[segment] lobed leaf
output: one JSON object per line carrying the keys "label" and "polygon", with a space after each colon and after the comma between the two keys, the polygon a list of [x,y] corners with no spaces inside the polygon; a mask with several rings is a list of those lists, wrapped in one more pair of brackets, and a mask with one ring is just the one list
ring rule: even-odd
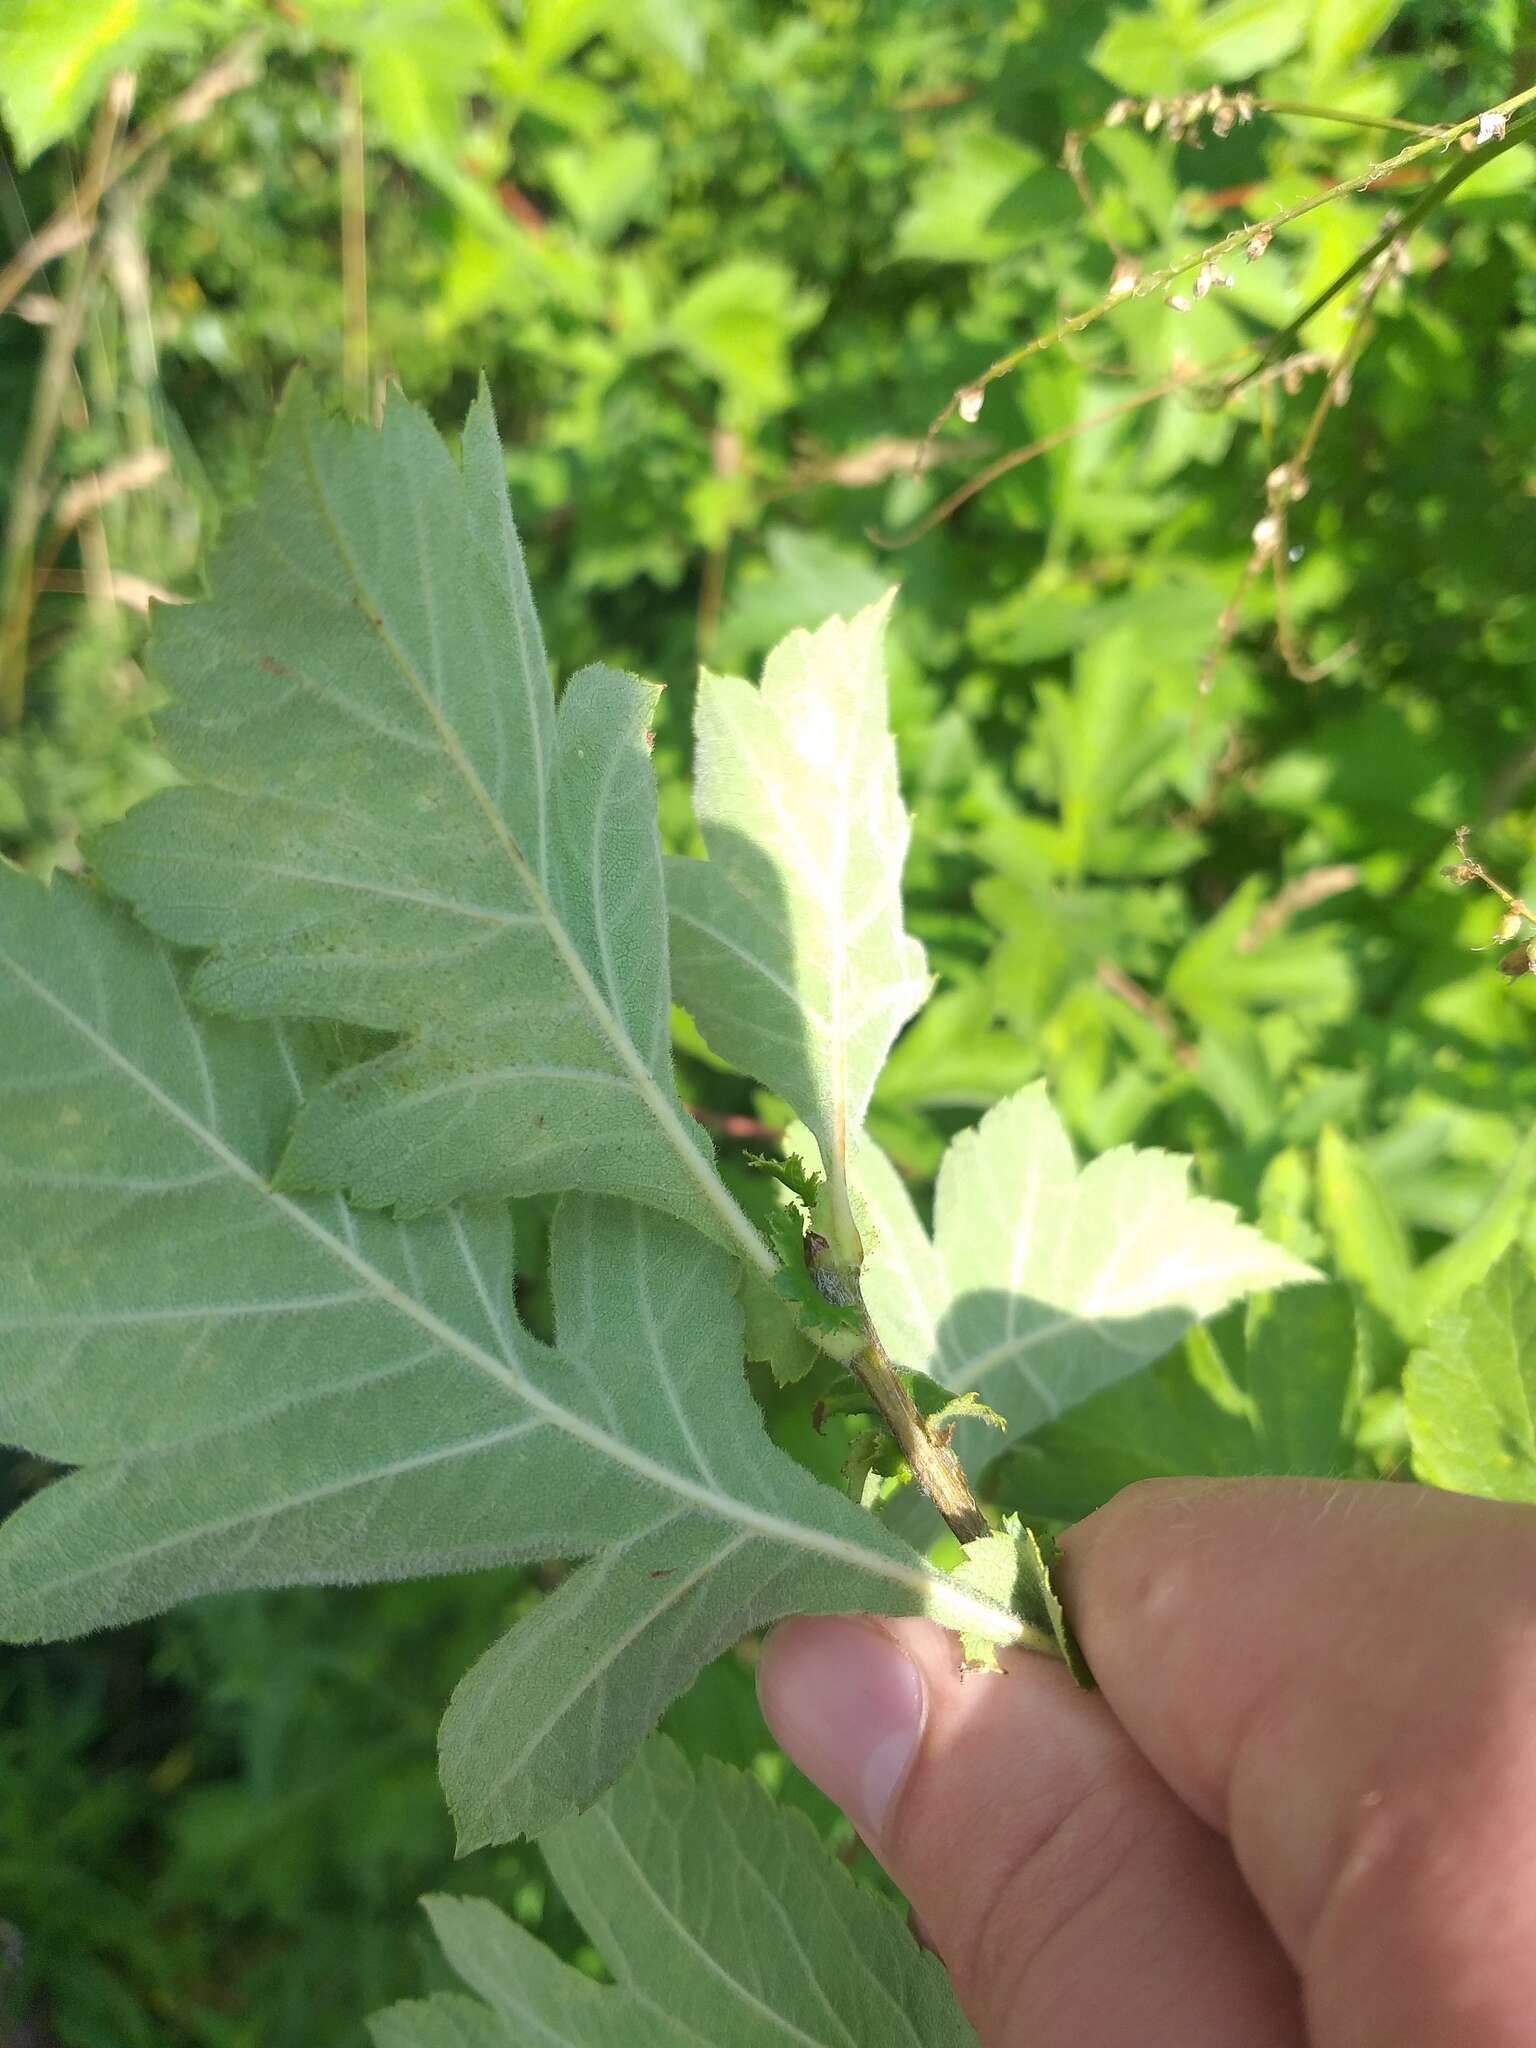
{"label": "lobed leaf", "polygon": [[1536,1274],[1524,1253],[1511,1249],[1499,1261],[1484,1281],[1466,1294],[1456,1308],[1435,1319],[1404,1371],[1404,1392],[1415,1473],[1430,1484],[1472,1494],[1536,1504]]}
{"label": "lobed leaf", "polygon": [[706,673],[700,681],[694,803],[710,859],[666,862],[675,993],[717,1053],[785,1098],[813,1131],[835,1190],[845,1182],[847,1150],[860,1128],[881,1066],[900,1027],[924,1000],[928,986],[922,947],[903,931],[900,879],[909,835],[889,729],[882,647],[889,598],[846,621],[834,617],[814,633],[793,631],[767,658],[761,686]]}
{"label": "lobed leaf", "polygon": [[[789,1610],[923,1612],[1012,1639],[1021,1624],[948,1580],[770,1443],[744,1382],[735,1262],[701,1235],[653,1210],[604,1198],[567,1198],[555,1215],[552,1257],[558,1351],[533,1340],[513,1315],[510,1229],[504,1207],[459,1208],[412,1222],[352,1213],[336,1195],[301,1200],[271,1185],[283,1129],[319,1069],[303,1034],[198,1017],[169,951],[85,885],[65,878],[52,889],[0,869],[0,1029],[10,1107],[0,1133],[8,1228],[0,1242],[0,1439],[83,1468],[46,1486],[0,1529],[0,1632],[13,1641],[68,1635],[150,1614],[184,1597],[239,1587],[382,1579],[552,1556],[593,1557],[472,1678],[444,1739],[448,1781],[473,1840],[545,1825],[601,1791],[669,1699],[715,1651],[748,1629]],[[484,1747],[466,1763],[457,1741],[473,1733]]]}
{"label": "lobed leaf", "polygon": [[461,469],[421,411],[392,396],[380,432],[322,420],[303,391],[284,407],[255,511],[235,524],[212,569],[213,598],[159,622],[154,659],[174,698],[159,731],[192,785],[165,792],[101,838],[92,856],[104,879],[163,937],[214,950],[195,978],[198,1001],[240,1017],[335,1018],[393,1035],[399,1042],[320,1087],[301,1108],[280,1176],[290,1190],[344,1189],[359,1203],[418,1215],[460,1198],[582,1189],[650,1203],[736,1246],[756,1237],[715,1174],[707,1141],[677,1101],[669,1062],[666,916],[647,731],[655,690],[609,669],[586,669],[568,684],[558,708],[510,514],[490,401],[483,390],[466,425]]}
{"label": "lobed leaf", "polygon": [[554,1877],[599,1949],[615,1981],[603,1986],[559,1961],[542,1944],[484,1900],[432,1899],[426,1905],[447,1959],[481,2004],[452,1994],[391,2009],[371,2022],[376,2048],[516,2048],[533,2041],[562,2043],[564,2048],[695,2048],[723,2042],[754,2048],[975,2048],[939,1960],[919,1947],[890,1904],[863,1887],[823,1849],[803,1816],[775,1807],[750,1778],[709,1762],[695,1775],[670,1743],[656,1738],[600,1804],[552,1833],[544,1845]]}
{"label": "lobed leaf", "polygon": [[[1316,1278],[1313,1270],[1239,1221],[1230,1206],[1188,1193],[1188,1163],[1160,1151],[1115,1148],[1081,1169],[1042,1083],[1004,1100],[950,1145],[939,1171],[932,1239],[925,1233],[897,1176],[871,1145],[856,1161],[856,1208],[867,1222],[868,1257],[862,1282],[867,1303],[891,1356],[960,1392],[974,1391],[1006,1418],[1011,1438],[1023,1436],[1160,1357],[1188,1327],[1249,1292]],[[963,1424],[956,1438],[981,1454],[988,1448],[973,1424]]]}

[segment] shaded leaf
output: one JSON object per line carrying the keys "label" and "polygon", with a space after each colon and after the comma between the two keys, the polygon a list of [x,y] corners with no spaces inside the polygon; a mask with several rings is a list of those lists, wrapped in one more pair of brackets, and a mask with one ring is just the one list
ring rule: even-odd
{"label": "shaded leaf", "polygon": [[920,1948],[892,1906],[857,1883],[823,1848],[803,1816],[774,1807],[752,1779],[709,1762],[695,1775],[670,1743],[656,1738],[601,1803],[547,1837],[545,1847],[554,1877],[601,1953],[615,1981],[603,1986],[568,1966],[486,1901],[437,1898],[426,1903],[446,1956],[491,2023],[470,2022],[453,1996],[395,2008],[372,2022],[378,2048],[513,2048],[538,2040],[575,2048],[694,2048],[724,2042],[755,2048],[973,2048],[974,2041],[939,1959]]}
{"label": "shaded leaf", "polygon": [[400,1036],[397,1047],[344,1073],[306,1099],[281,1171],[290,1189],[343,1188],[359,1203],[419,1214],[457,1198],[586,1189],[651,1203],[735,1243],[752,1233],[714,1172],[706,1139],[678,1104],[670,1069],[665,911],[646,730],[655,691],[630,677],[589,668],[569,684],[558,711],[510,514],[490,404],[483,392],[467,422],[461,471],[422,412],[392,397],[380,432],[323,421],[302,393],[285,407],[255,512],[236,522],[214,565],[212,601],[171,614],[156,634],[156,661],[176,700],[160,721],[169,752],[195,782],[141,807],[94,850],[99,872],[164,937],[214,950],[197,977],[198,1000],[241,1016],[334,1017]]}
{"label": "shaded leaf", "polygon": [[1008,1637],[1014,1624],[947,1580],[770,1444],[743,1380],[734,1262],[699,1234],[636,1204],[568,1197],[554,1219],[552,1256],[558,1352],[532,1339],[514,1319],[507,1210],[462,1208],[410,1223],[352,1214],[336,1196],[299,1200],[273,1188],[269,1174],[288,1116],[315,1072],[302,1034],[197,1017],[166,950],[83,884],[62,879],[52,891],[0,869],[0,1023],[13,1102],[0,1134],[8,1229],[0,1243],[0,1437],[82,1469],[44,1488],[0,1530],[0,1628],[13,1641],[67,1635],[149,1614],[185,1597],[239,1587],[411,1576],[551,1555],[596,1557],[524,1625],[560,1653],[494,1652],[477,1689],[484,1769],[510,1751],[495,1676],[514,1668],[521,1680],[505,1709],[527,1751],[527,1774],[472,1799],[480,1831],[540,1826],[601,1790],[668,1700],[719,1647],[774,1614],[809,1608],[932,1611]]}
{"label": "shaded leaf", "polygon": [[1259,1440],[1256,1468],[1271,1472],[1325,1476],[1349,1471],[1353,1465],[1354,1426],[1360,1390],[1355,1306],[1349,1289],[1337,1282],[1258,1298],[1250,1306],[1247,1324],[1247,1378]]}
{"label": "shaded leaf", "polygon": [[[1062,1658],[1081,1687],[1092,1690],[1093,1679],[1051,1581],[1048,1560],[1034,1531],[1024,1526],[1017,1516],[1008,1516],[1001,1530],[965,1546],[964,1562],[956,1569],[955,1579],[1009,1608],[1044,1636],[1054,1640]],[[995,1642],[962,1630],[960,1643],[968,1662],[987,1670],[1000,1670]]]}
{"label": "shaded leaf", "polygon": [[1259,1458],[1253,1427],[1243,1415],[1217,1401],[1191,1371],[1181,1348],[1169,1357],[1103,1390],[1013,1446],[992,1478],[998,1500],[1028,1518],[1073,1523],[1098,1509],[1124,1487],[1146,1478],[1192,1475],[1233,1476],[1254,1471]]}

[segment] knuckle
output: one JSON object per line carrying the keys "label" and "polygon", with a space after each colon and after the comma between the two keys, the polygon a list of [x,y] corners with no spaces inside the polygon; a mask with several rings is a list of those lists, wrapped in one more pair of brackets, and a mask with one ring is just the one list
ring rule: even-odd
{"label": "knuckle", "polygon": [[1143,1766],[1129,1757],[1109,1760],[1064,1809],[1046,1793],[1036,1811],[1024,1810],[973,1922],[945,1958],[963,2005],[988,2038],[1006,2038],[1005,2019],[1017,2011],[1045,1951],[1059,1949],[1093,1914],[1132,1858],[1143,1829],[1146,1803]]}

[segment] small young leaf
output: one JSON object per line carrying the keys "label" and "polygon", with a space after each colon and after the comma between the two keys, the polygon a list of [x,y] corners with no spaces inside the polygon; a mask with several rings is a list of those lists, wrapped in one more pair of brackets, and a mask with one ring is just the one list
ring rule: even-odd
{"label": "small young leaf", "polygon": [[670,1742],[657,1738],[598,1806],[547,1836],[544,1846],[556,1881],[597,1945],[615,1981],[603,1986],[571,1968],[485,1901],[438,1898],[426,1903],[445,1955],[492,2025],[477,2031],[454,1996],[394,2008],[371,2022],[378,2048],[520,2048],[537,2040],[574,2048],[688,2048],[727,2043],[758,2048],[976,2048],[941,1963],[918,1945],[890,1904],[862,1886],[823,1849],[803,1816],[774,1807],[752,1779],[710,1762],[695,1776]]}
{"label": "small young leaf", "polygon": [[1523,1252],[1512,1248],[1458,1306],[1432,1323],[1420,1348],[1410,1356],[1403,1379],[1414,1470],[1427,1483],[1471,1494],[1536,1504],[1536,1273]]}
{"label": "small young leaf", "polygon": [[787,1204],[770,1217],[769,1233],[782,1264],[771,1285],[776,1296],[793,1315],[798,1326],[823,1348],[838,1357],[850,1357],[865,1341],[864,1327],[856,1309],[823,1295],[807,1263],[805,1226],[797,1209]]}
{"label": "small young leaf", "polygon": [[[1094,1681],[1052,1585],[1048,1560],[1034,1531],[1024,1526],[1017,1516],[1008,1516],[1000,1531],[965,1546],[965,1560],[955,1573],[957,1581],[1007,1606],[1033,1629],[1055,1641],[1063,1659],[1082,1688],[1092,1689]],[[995,1642],[962,1630],[961,1647],[969,1663],[991,1671],[999,1668]]]}
{"label": "small young leaf", "polygon": [[833,1190],[845,1179],[847,1150],[862,1122],[878,1072],[901,1025],[923,1001],[928,985],[922,949],[902,928],[901,873],[909,834],[888,726],[882,644],[888,600],[847,621],[834,618],[814,633],[795,631],[768,656],[761,686],[705,674],[699,692],[695,804],[710,859],[666,862],[676,993],[716,1051],[785,1098],[814,1132]]}
{"label": "small young leaf", "polygon": [[769,1366],[777,1384],[785,1387],[804,1379],[824,1355],[808,1337],[792,1306],[772,1283],[751,1270],[743,1269],[739,1282],[739,1296],[744,1316],[746,1356]]}
{"label": "small young leaf", "polygon": [[[638,1205],[573,1196],[555,1214],[552,1257],[558,1352],[530,1338],[512,1314],[511,1236],[505,1208],[454,1210],[412,1224],[350,1213],[336,1196],[299,1201],[271,1187],[270,1169],[299,1093],[316,1075],[302,1035],[196,1017],[167,950],[84,884],[62,878],[52,890],[0,867],[0,1031],[14,1094],[0,1137],[8,1225],[0,1243],[0,1439],[84,1468],[44,1488],[0,1529],[0,1633],[15,1641],[52,1638],[129,1620],[209,1590],[411,1576],[554,1555],[594,1557],[534,1616],[530,1641],[493,1661],[480,1691],[484,1774],[517,1752],[527,1769],[504,1786],[475,1779],[471,1833],[540,1827],[601,1791],[669,1699],[711,1654],[748,1629],[789,1610],[924,1612],[1008,1639],[1019,1632],[1007,1614],[959,1588],[770,1443],[744,1381],[734,1262],[697,1232]],[[513,1667],[521,1681],[504,1699],[492,1679]]]}
{"label": "small young leaf", "polygon": [[666,917],[647,733],[655,691],[629,676],[588,668],[567,685],[558,713],[511,519],[489,400],[482,392],[466,426],[461,470],[421,411],[392,396],[380,432],[323,420],[302,390],[284,407],[255,511],[236,522],[212,569],[213,599],[162,617],[154,657],[174,699],[158,723],[170,755],[194,781],[142,806],[93,849],[96,867],[156,931],[182,945],[214,948],[196,979],[198,1000],[241,1017],[338,1018],[399,1035],[396,1047],[343,1073],[305,1101],[281,1173],[291,1190],[344,1189],[359,1203],[420,1215],[457,1198],[585,1189],[651,1203],[739,1247],[751,1230],[714,1172],[707,1141],[676,1099],[669,1059]]}

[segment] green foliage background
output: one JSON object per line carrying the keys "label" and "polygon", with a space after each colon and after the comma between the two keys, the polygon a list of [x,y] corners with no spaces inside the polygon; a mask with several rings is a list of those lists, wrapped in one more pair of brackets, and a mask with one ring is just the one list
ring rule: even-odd
{"label": "green foliage background", "polygon": [[[1308,1414],[1275,1393],[1264,1328],[1233,1318],[1009,1458],[998,1505],[1060,1521],[1148,1470],[1399,1470],[1405,1455],[1400,1369],[1427,1322],[1531,1227],[1532,982],[1493,971],[1494,899],[1440,880],[1457,825],[1507,884],[1532,894],[1536,339],[1530,148],[1497,156],[1416,232],[1367,312],[1346,292],[1306,327],[1309,350],[1363,343],[1348,402],[1328,413],[1287,523],[1283,619],[1270,575],[1244,576],[1271,471],[1295,453],[1321,386],[1315,367],[1211,410],[1178,393],[1070,438],[996,482],[907,549],[879,549],[982,465],[1283,326],[1442,165],[1312,211],[1184,314],[1149,293],[991,386],[975,425],[948,424],[918,478],[914,447],[947,397],[1005,351],[1104,295],[1117,255],[1145,270],[1358,172],[1411,137],[1280,112],[1181,144],[1136,114],[1085,145],[1091,216],[1061,156],[1116,101],[1224,85],[1377,120],[1458,121],[1526,86],[1534,52],[1515,0],[1165,0],[1139,7],[1029,0],[407,0],[18,1],[0,24],[0,81],[11,145],[0,210],[16,247],[71,192],[110,73],[134,68],[141,124],[246,33],[257,78],[184,127],[110,194],[47,491],[157,449],[165,467],[62,543],[31,620],[24,720],[0,738],[0,848],[40,869],[161,780],[138,613],[100,597],[101,564],[187,595],[222,512],[246,496],[274,403],[296,363],[339,401],[369,406],[388,376],[453,423],[488,369],[548,640],[563,672],[598,657],[666,683],[657,746],[669,843],[692,844],[686,778],[695,667],[749,668],[780,633],[903,584],[894,627],[897,739],[915,824],[908,893],[941,989],[886,1071],[873,1128],[919,1187],[948,1135],[1024,1080],[1042,1074],[1086,1154],[1132,1139],[1194,1153],[1200,1180],[1343,1283],[1296,1302],[1323,1366]],[[408,1903],[449,1869],[431,1738],[449,1684],[538,1579],[228,1599],[95,1643],[6,1654],[0,1681],[0,1946],[16,2039],[104,2048],[357,2041],[361,2013],[427,1983],[435,1966]],[[73,251],[44,269],[0,329],[0,490],[16,477],[55,309],[87,259]],[[711,1670],[670,1720],[686,1749],[783,1771],[763,1750],[745,1651]],[[353,93],[362,106],[368,249],[367,368],[349,356],[340,264],[342,130]],[[581,1940],[531,1851],[495,1851],[457,1872],[572,1954]],[[714,1068],[680,1019],[683,1093],[728,1132],[782,1113]],[[779,1434],[814,1456],[804,1400],[780,1397]]]}

